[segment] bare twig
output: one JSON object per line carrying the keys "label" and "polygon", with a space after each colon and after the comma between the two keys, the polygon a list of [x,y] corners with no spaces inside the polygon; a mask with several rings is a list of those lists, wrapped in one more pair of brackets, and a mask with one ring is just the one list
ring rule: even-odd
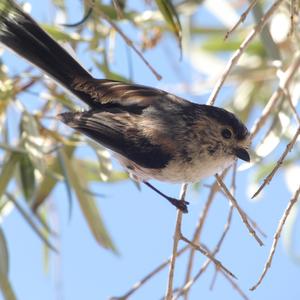
{"label": "bare twig", "polygon": [[299,126],[294,136],[289,144],[287,145],[285,150],[280,157],[277,162],[275,166],[269,174],[264,180],[260,187],[258,189],[254,194],[252,197],[252,199],[256,197],[263,189],[266,185],[270,183],[273,178],[275,174],[278,170],[282,164],[284,160],[287,155],[292,149],[297,140],[297,139],[300,134],[300,126]]}
{"label": "bare twig", "polygon": [[276,105],[279,99],[283,97],[285,93],[285,92],[289,87],[290,83],[297,71],[299,71],[300,65],[300,56],[298,52],[294,58],[293,62],[291,63],[289,67],[283,75],[281,76],[278,88],[277,89],[272,95],[264,109],[261,116],[255,124],[251,130],[251,140],[254,137],[267,121],[269,116]]}
{"label": "bare twig", "polygon": [[[162,270],[170,263],[171,259],[171,257],[162,263],[144,277],[141,280],[134,284],[132,288],[122,296],[118,297],[113,297],[109,299],[111,300],[125,300],[127,299],[140,288],[148,281],[154,276]],[[184,253],[190,246],[188,245],[186,245],[177,252],[176,255],[177,257]]]}
{"label": "bare twig", "polygon": [[266,262],[262,273],[258,281],[254,286],[250,288],[251,291],[255,290],[261,283],[266,274],[268,270],[271,266],[273,257],[275,253],[276,247],[278,243],[282,230],[287,218],[289,215],[291,210],[296,203],[299,197],[300,193],[300,184],[299,186],[295,193],[289,202],[287,208],[286,208],[282,217],[279,222],[277,229],[274,236],[273,241],[269,255],[269,256]]}
{"label": "bare twig", "polygon": [[194,243],[185,237],[181,234],[180,239],[187,243],[201,253],[210,259],[215,265],[217,269],[221,269],[234,278],[236,278],[236,276],[230,271],[225,267],[224,267],[222,263],[214,257],[212,253],[211,253],[206,249],[202,248],[201,246]]}
{"label": "bare twig", "polygon": [[296,22],[295,17],[296,15],[298,18],[299,10],[299,1],[293,0],[291,0],[290,3],[290,28],[289,35],[292,35],[295,31],[295,26]]}
{"label": "bare twig", "polygon": [[288,96],[286,97],[292,110],[299,125],[300,125],[300,117],[293,103],[292,102],[291,96],[289,92],[287,91],[286,95]]}
{"label": "bare twig", "polygon": [[265,238],[267,238],[267,234],[259,227],[256,221],[254,221],[244,210],[244,213],[246,216],[249,222],[250,222],[254,229],[256,229],[261,235],[262,236]]}
{"label": "bare twig", "polygon": [[235,208],[236,208],[243,222],[247,228],[249,232],[256,240],[259,244],[260,246],[264,245],[260,238],[257,236],[256,232],[249,223],[247,217],[243,211],[239,206],[236,200],[227,188],[220,176],[216,174],[215,176],[220,186],[224,192],[227,196],[227,197]]}
{"label": "bare twig", "polygon": [[[179,298],[183,293],[186,297],[188,291],[192,286],[199,278],[205,271],[211,262],[209,258],[203,265],[197,273],[194,278],[190,279],[188,279],[190,280],[185,282],[184,286],[180,289],[175,298],[175,300]],[[212,254],[214,256],[218,253],[225,238],[229,230],[231,222],[233,210],[233,206],[231,206],[230,209],[228,216],[227,221],[225,225],[223,233],[218,242]]]}
{"label": "bare twig", "polygon": [[284,0],[277,0],[270,8],[261,19],[259,23],[254,27],[245,39],[241,44],[239,48],[240,49],[237,49],[228,62],[223,73],[214,88],[209,98],[208,103],[209,105],[213,105],[220,90],[229,74],[231,70],[237,63],[239,59],[255,36],[260,32],[270,17],[271,17],[278,7],[283,1]]}
{"label": "bare twig", "polygon": [[[198,242],[202,231],[203,227],[205,221],[214,198],[216,194],[219,190],[219,186],[216,180],[213,185],[210,188],[210,192],[204,207],[199,217],[199,219],[198,223],[194,232],[192,241],[195,243]],[[185,280],[185,285],[190,279],[194,260],[195,250],[194,248],[191,248],[189,257]],[[227,172],[229,170],[227,169],[221,174],[221,178],[223,178]]]}
{"label": "bare twig", "polygon": [[104,13],[99,9],[96,7],[94,7],[94,11],[96,11],[99,16],[107,21],[114,30],[119,33],[119,34],[123,39],[129,47],[131,47],[136,54],[140,57],[145,64],[151,71],[153,73],[157,80],[161,80],[163,78],[162,77],[151,65],[146,59],[143,55],[141,51],[139,51],[132,41],[132,40],[128,38],[126,34],[121,30],[119,26],[115,23]]}
{"label": "bare twig", "polygon": [[216,268],[215,267],[215,271],[209,288],[211,290],[213,290],[214,286],[215,285],[218,273],[219,270]]}
{"label": "bare twig", "polygon": [[249,300],[248,296],[247,296],[233,279],[224,272],[221,272],[230,283],[232,285],[233,289],[235,289],[240,295],[244,300]]}
{"label": "bare twig", "polygon": [[[165,299],[168,300],[172,300],[173,296],[173,281],[175,268],[176,256],[178,245],[181,235],[182,212],[182,211],[178,209],[177,212],[176,224],[175,229],[172,256],[171,258],[169,271],[167,289]],[[180,200],[184,200],[187,189],[188,184],[183,184],[181,188],[180,196]]]}
{"label": "bare twig", "polygon": [[244,22],[246,18],[254,6],[256,5],[257,1],[258,0],[252,0],[248,7],[242,14],[236,24],[228,31],[227,32],[224,38],[225,41],[229,36],[240,24]]}

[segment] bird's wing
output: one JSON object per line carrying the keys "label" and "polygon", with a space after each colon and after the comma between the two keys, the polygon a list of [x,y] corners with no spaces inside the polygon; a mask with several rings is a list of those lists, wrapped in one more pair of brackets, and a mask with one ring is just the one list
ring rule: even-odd
{"label": "bird's wing", "polygon": [[93,109],[89,111],[72,113],[73,112],[66,112],[57,117],[67,125],[80,132],[113,151],[136,163],[140,166],[145,168],[158,169],[165,167],[172,157],[172,152],[170,148],[172,141],[154,130],[143,126],[140,120],[142,116],[122,111],[114,112]]}
{"label": "bird's wing", "polygon": [[175,104],[187,104],[188,101],[162,90],[137,84],[133,84],[117,81],[106,79],[77,78],[74,82],[74,89],[80,92],[87,94],[92,97],[93,100],[101,105],[135,107],[144,108],[162,101],[171,102]]}

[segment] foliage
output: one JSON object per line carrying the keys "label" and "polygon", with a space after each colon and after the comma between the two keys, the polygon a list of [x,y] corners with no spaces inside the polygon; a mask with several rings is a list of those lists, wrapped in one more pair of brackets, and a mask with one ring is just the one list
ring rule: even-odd
{"label": "foliage", "polygon": [[[113,168],[109,152],[98,145],[71,131],[65,132],[54,116],[66,109],[75,110],[79,108],[66,92],[27,65],[23,65],[23,70],[15,75],[8,71],[6,59],[2,52],[3,60],[0,53],[0,153],[1,157],[0,192],[0,217],[4,218],[14,209],[21,211],[24,218],[46,245],[55,251],[53,244],[53,234],[47,219],[48,203],[55,188],[64,183],[71,210],[74,193],[91,232],[100,245],[117,253],[117,249],[111,238],[100,213],[97,207],[96,196],[90,189],[91,182],[105,182],[111,184],[128,179],[128,174]],[[144,5],[145,9],[140,11],[132,8],[131,1],[112,1],[108,4],[98,0],[84,0],[83,6],[82,22],[68,24],[64,27],[53,24],[43,24],[43,28],[59,42],[70,44],[75,52],[84,49],[85,55],[91,57],[93,70],[111,79],[133,81],[127,76],[116,72],[112,66],[112,58],[117,50],[116,40],[122,38],[130,49],[137,53],[135,59],[145,61],[144,52],[160,47],[167,39],[175,40],[178,47],[178,58],[182,50],[184,60],[206,79],[185,83],[185,88],[197,94],[203,94],[213,87],[228,62],[228,58],[242,43],[251,29],[257,25],[272,1],[267,1],[255,5],[245,23],[241,25],[224,41],[225,34],[235,23],[245,8],[244,1],[218,1],[231,12],[231,16],[218,14],[219,7],[204,6],[202,1],[175,1],[167,0],[145,1]],[[286,77],[285,71],[290,68],[297,57],[293,55],[299,50],[299,32],[297,24],[290,24],[290,1],[285,1],[274,13],[270,21],[246,49],[242,49],[243,55],[239,62],[228,75],[225,88],[228,92],[224,104],[248,124],[261,120],[262,113],[266,108],[272,93],[278,90],[281,94],[268,112],[267,119],[257,130],[258,134],[254,136],[252,152],[253,162],[250,166],[242,166],[254,175],[249,184],[249,192],[271,171],[285,146],[292,138],[298,124],[295,115],[300,93],[299,76],[297,71],[283,91],[279,91]],[[0,228],[0,286],[6,299],[15,299],[8,278],[8,254],[4,233]],[[300,150],[299,146],[294,148],[288,159],[283,162],[282,168],[288,175],[289,168],[299,162]],[[52,2],[57,14],[63,15],[67,20],[70,12],[66,0],[57,0]],[[194,16],[206,9],[213,17],[213,22],[203,22]],[[122,27],[129,25],[139,34],[140,39],[131,40]],[[79,154],[85,144],[96,155],[88,159],[82,158]],[[151,63],[145,62],[150,71],[158,78],[161,70],[155,70]],[[40,99],[35,105],[26,103],[27,97]],[[293,229],[293,222],[290,221],[287,236]],[[31,94],[33,89],[39,91],[38,95]]]}

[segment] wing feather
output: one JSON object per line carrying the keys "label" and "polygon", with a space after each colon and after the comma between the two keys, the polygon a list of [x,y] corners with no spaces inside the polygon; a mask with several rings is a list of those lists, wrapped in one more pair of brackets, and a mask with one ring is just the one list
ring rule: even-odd
{"label": "wing feather", "polygon": [[117,114],[106,111],[101,111],[89,110],[91,111],[73,113],[69,112],[59,115],[59,119],[69,126],[93,139],[95,141],[134,162],[140,166],[146,168],[159,169],[165,167],[172,157],[169,151],[160,144],[154,144],[142,131],[142,129],[137,126],[138,122],[138,115],[132,115],[128,113],[119,113]]}

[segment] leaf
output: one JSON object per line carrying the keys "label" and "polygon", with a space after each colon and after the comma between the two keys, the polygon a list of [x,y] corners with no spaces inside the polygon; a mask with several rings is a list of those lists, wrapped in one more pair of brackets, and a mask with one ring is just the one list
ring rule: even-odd
{"label": "leaf", "polygon": [[92,148],[95,152],[98,158],[99,167],[98,168],[99,175],[101,180],[103,181],[107,181],[110,176],[112,169],[112,165],[110,156],[111,156],[109,151],[107,149],[100,145],[89,139],[87,141],[88,143]]}
{"label": "leaf", "polygon": [[107,181],[107,182],[112,183],[113,183],[129,179],[129,176],[127,172],[117,171],[112,171]]}
{"label": "leaf", "polygon": [[106,248],[110,249],[116,253],[118,253],[106,229],[101,216],[98,209],[95,201],[90,194],[84,192],[83,187],[88,187],[88,182],[81,171],[77,169],[75,169],[70,159],[64,149],[61,149],[61,153],[68,176],[70,182],[75,192],[81,208],[83,214],[93,235],[98,243],[102,246]]}
{"label": "leaf", "polygon": [[[58,181],[58,179],[53,176],[43,176],[43,178],[37,189],[34,199],[32,203],[32,207],[33,211],[37,211],[37,210],[41,204],[42,205],[46,199],[50,194],[56,185]],[[57,174],[61,174],[61,164],[59,160],[58,156],[54,158],[53,159],[48,166],[49,171]],[[76,148],[73,146],[65,146],[64,149],[65,153],[67,153],[68,157],[72,157],[74,152]]]}
{"label": "leaf", "polygon": [[32,163],[27,154],[23,154],[25,155],[20,155],[19,163],[20,177],[20,181],[24,197],[27,201],[28,202],[32,199],[35,189],[35,184],[34,167]]}
{"label": "leaf", "polygon": [[105,77],[110,79],[124,82],[128,82],[128,79],[125,77],[115,72],[111,71],[108,67],[108,65],[103,63],[103,64],[98,62],[98,60],[94,59],[94,58],[92,59],[97,68],[105,75]]}
{"label": "leaf", "polygon": [[0,178],[0,197],[2,197],[2,196],[6,190],[8,184],[11,179],[13,174],[15,170],[16,165],[19,159],[19,155],[13,152],[9,154],[5,164],[4,165],[1,171]]}
{"label": "leaf", "polygon": [[[202,42],[201,48],[209,52],[232,52],[239,48],[240,45],[242,41],[242,39],[232,39],[224,41],[224,39],[222,35],[212,35],[206,40]],[[250,54],[254,54],[259,55],[263,57],[267,56],[266,55],[265,51],[260,41],[253,41],[247,48],[246,52]]]}
{"label": "leaf", "polygon": [[1,228],[0,229],[0,263],[1,261],[0,268],[0,272],[7,275],[9,271],[9,258],[7,246],[6,240],[3,232]]}
{"label": "leaf", "polygon": [[0,229],[0,280],[0,288],[2,292],[3,296],[5,300],[16,300],[16,297],[8,278],[9,260],[7,245],[5,237],[3,232],[1,228]]}
{"label": "leaf", "polygon": [[71,34],[61,30],[57,27],[49,25],[44,24],[43,23],[42,28],[46,31],[56,40],[72,43],[75,42],[83,42],[88,40],[81,37],[83,36],[75,33]]}
{"label": "leaf", "polygon": [[0,273],[0,287],[1,289],[5,300],[15,300],[17,299],[11,285],[7,276],[1,272]]}
{"label": "leaf", "polygon": [[68,198],[69,210],[69,219],[71,218],[73,205],[71,204],[73,203],[72,198],[71,186],[70,182],[70,178],[68,178],[68,173],[66,168],[65,161],[63,158],[62,153],[59,148],[58,152],[57,150],[57,155],[61,170],[65,180],[64,180],[67,193]]}
{"label": "leaf", "polygon": [[181,52],[182,46],[182,31],[180,21],[175,8],[172,3],[171,0],[156,0],[156,3],[165,20],[175,34],[177,38],[180,50]]}
{"label": "leaf", "polygon": [[46,234],[36,225],[30,214],[28,214],[18,202],[12,194],[8,193],[6,193],[6,197],[12,202],[18,211],[31,228],[37,235],[45,245],[55,252],[57,253],[58,252],[56,248],[52,245],[51,241],[48,239]]}
{"label": "leaf", "polygon": [[46,169],[46,165],[44,157],[42,145],[43,145],[43,141],[40,134],[37,123],[35,119],[32,115],[25,111],[24,111],[22,115],[21,128],[21,135],[23,140],[24,146],[28,153],[29,157],[32,162],[34,166],[40,173],[42,175],[44,174]]}

